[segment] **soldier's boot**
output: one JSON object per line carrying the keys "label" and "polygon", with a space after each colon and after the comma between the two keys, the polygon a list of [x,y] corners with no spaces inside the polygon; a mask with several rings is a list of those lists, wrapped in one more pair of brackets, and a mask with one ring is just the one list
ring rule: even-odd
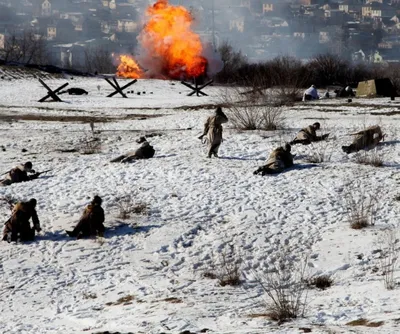
{"label": "soldier's boot", "polygon": [[65,232],[67,233],[69,237],[76,237],[77,236],[75,232],[74,231],[70,231],[66,230]]}

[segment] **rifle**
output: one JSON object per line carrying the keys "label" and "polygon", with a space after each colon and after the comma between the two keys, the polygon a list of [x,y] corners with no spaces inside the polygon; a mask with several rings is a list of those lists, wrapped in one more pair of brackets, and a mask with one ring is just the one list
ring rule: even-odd
{"label": "rifle", "polygon": [[52,171],[52,169],[48,169],[50,170],[46,170],[41,172],[34,173],[33,175],[29,176],[31,180],[36,179],[42,174],[46,173],[50,171]]}
{"label": "rifle", "polygon": [[0,174],[0,176],[8,174],[11,170],[8,171],[4,173]]}

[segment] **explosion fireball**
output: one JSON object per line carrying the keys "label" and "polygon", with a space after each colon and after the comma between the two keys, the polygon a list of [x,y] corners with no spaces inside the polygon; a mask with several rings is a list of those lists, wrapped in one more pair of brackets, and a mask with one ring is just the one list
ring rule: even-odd
{"label": "explosion fireball", "polygon": [[[193,22],[193,18],[190,12],[184,6],[174,6],[169,4],[167,0],[158,0],[154,5],[147,8],[146,15],[146,23],[138,38],[141,50],[138,62],[128,55],[121,55],[117,75],[122,77],[131,78],[141,78],[149,76],[153,76],[166,77],[172,79],[181,79],[184,77],[196,77],[205,73],[207,65],[207,59],[202,56],[203,48],[199,35],[192,31],[191,26]],[[142,69],[147,69],[146,75]]]}

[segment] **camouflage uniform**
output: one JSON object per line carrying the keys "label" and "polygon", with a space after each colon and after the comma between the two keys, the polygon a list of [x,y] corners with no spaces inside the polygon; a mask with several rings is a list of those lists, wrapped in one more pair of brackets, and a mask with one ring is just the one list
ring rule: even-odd
{"label": "camouflage uniform", "polygon": [[129,152],[114,159],[110,161],[113,162],[123,162],[121,163],[129,162],[133,160],[142,159],[148,159],[153,157],[155,153],[153,146],[151,146],[146,140],[137,150]]}
{"label": "camouflage uniform", "polygon": [[351,134],[356,136],[354,139],[352,144],[348,146],[342,146],[342,150],[347,154],[359,151],[359,150],[366,149],[374,148],[380,141],[384,139],[384,135],[382,133],[381,129],[378,125],[377,125],[366,128],[366,129],[353,134]]}
{"label": "camouflage uniform", "polygon": [[279,147],[272,152],[269,157],[265,165],[257,169],[253,174],[259,174],[263,175],[270,174],[274,174],[282,172],[285,169],[293,166],[293,156],[290,152],[292,147],[288,144],[286,144],[285,147]]}
{"label": "camouflage uniform", "polygon": [[85,208],[84,212],[79,221],[77,225],[73,231],[67,231],[67,234],[71,237],[75,237],[79,239],[83,237],[96,236],[103,236],[105,231],[104,222],[105,218],[104,211],[101,206],[102,201],[100,197],[96,196],[91,203]]}
{"label": "camouflage uniform", "polygon": [[25,167],[25,165],[19,165],[9,171],[6,176],[2,181],[0,181],[2,185],[9,185],[13,183],[17,183],[22,182],[29,181],[31,180],[30,176],[28,176],[27,172],[31,170],[31,169]]}
{"label": "camouflage uniform", "polygon": [[204,125],[204,129],[203,134],[200,138],[205,136],[208,144],[208,158],[211,158],[212,154],[213,155],[218,158],[218,151],[221,144],[223,140],[222,136],[223,130],[222,124],[228,122],[228,119],[219,106],[216,111],[214,116],[208,117],[206,122]]}
{"label": "camouflage uniform", "polygon": [[300,144],[307,145],[312,143],[310,142],[314,142],[323,140],[327,138],[328,134],[323,135],[319,137],[316,133],[316,131],[320,129],[320,123],[316,122],[314,124],[300,130],[295,139],[291,142],[290,143],[291,145],[296,144]]}
{"label": "camouflage uniform", "polygon": [[[41,231],[40,224],[35,208],[36,204],[36,200],[32,199],[28,202],[19,202],[14,206],[11,218],[6,222],[5,227],[3,233],[3,241],[17,241],[19,237],[20,241],[30,241],[34,240],[35,234],[35,229],[37,232]],[[31,218],[34,226],[31,228],[29,221]]]}

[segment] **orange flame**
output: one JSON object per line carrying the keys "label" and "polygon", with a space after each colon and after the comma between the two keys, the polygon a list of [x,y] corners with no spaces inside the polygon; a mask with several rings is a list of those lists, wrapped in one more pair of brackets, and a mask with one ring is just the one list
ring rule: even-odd
{"label": "orange flame", "polygon": [[137,79],[143,76],[143,72],[140,68],[139,66],[134,59],[127,55],[120,55],[120,63],[117,69],[117,75],[121,77]]}
{"label": "orange flame", "polygon": [[[146,12],[147,21],[138,38],[143,53],[140,58],[144,68],[148,69],[151,75],[160,75],[175,79],[180,79],[183,77],[196,77],[205,73],[207,65],[207,60],[201,55],[203,50],[199,35],[195,33],[190,29],[193,22],[193,18],[189,11],[182,6],[174,6],[169,4],[167,0],[158,0],[153,6],[149,6]],[[118,68],[118,75],[135,78],[122,69]],[[132,62],[137,65],[135,61],[131,58]],[[134,71],[134,76],[138,73]],[[140,78],[143,73],[139,74]],[[124,60],[127,63],[126,57]]]}

